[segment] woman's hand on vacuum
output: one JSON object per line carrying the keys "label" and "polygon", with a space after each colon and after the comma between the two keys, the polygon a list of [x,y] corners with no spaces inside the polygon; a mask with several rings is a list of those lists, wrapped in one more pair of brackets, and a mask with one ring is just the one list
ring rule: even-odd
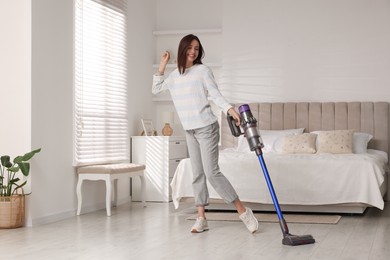
{"label": "woman's hand on vacuum", "polygon": [[234,108],[235,107],[231,107],[228,111],[228,114],[233,117],[236,122],[236,124],[238,127],[241,123],[240,116],[236,111]]}
{"label": "woman's hand on vacuum", "polygon": [[163,75],[165,71],[166,66],[170,58],[170,54],[169,51],[165,51],[162,56],[161,58],[159,67],[158,72],[159,75]]}

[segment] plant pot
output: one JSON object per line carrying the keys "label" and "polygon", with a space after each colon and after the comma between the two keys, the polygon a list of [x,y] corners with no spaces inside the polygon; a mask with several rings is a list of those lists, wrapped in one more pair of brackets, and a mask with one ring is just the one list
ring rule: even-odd
{"label": "plant pot", "polygon": [[0,197],[0,229],[11,228],[16,228],[24,226],[25,216],[25,195],[21,194],[22,195],[16,195],[8,197]]}

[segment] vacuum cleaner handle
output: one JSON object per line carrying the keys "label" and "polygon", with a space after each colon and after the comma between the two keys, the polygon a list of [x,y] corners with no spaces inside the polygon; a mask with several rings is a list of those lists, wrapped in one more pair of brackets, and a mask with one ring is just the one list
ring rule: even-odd
{"label": "vacuum cleaner handle", "polygon": [[241,130],[240,126],[238,126],[236,125],[236,121],[234,119],[231,115],[227,115],[227,118],[228,124],[230,128],[231,132],[233,136],[237,137],[243,134],[243,132]]}

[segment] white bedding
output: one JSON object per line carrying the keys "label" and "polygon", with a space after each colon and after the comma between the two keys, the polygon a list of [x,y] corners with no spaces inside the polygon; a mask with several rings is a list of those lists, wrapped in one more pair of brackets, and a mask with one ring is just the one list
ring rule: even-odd
{"label": "white bedding", "polygon": [[[276,193],[279,203],[283,205],[329,205],[345,203],[360,203],[381,209],[384,207],[383,194],[381,194],[380,187],[384,181],[384,176],[387,166],[387,153],[375,150],[368,150],[367,154],[264,154],[264,159]],[[230,150],[220,151],[220,167],[222,172],[231,182],[242,201],[266,204],[272,204],[272,200],[257,157],[254,152],[243,153]],[[171,183],[172,191],[172,197],[175,208],[179,207],[180,199],[193,196],[192,185],[192,173],[189,159],[184,159],[179,164]],[[221,198],[210,185],[208,185],[211,200]]]}

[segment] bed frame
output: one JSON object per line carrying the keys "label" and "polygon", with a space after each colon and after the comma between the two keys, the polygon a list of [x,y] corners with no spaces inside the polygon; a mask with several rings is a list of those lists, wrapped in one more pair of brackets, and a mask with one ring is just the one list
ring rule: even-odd
{"label": "bed frame", "polygon": [[[388,102],[303,102],[296,103],[291,102],[287,103],[249,103],[253,115],[257,118],[259,128],[265,130],[278,130],[300,128],[305,128],[305,132],[309,132],[319,130],[335,130],[352,129],[358,132],[364,132],[373,135],[373,139],[369,143],[368,148],[380,150],[384,151],[388,153],[389,149],[389,106]],[[344,204],[340,205],[305,206],[299,205],[281,205],[284,211],[351,213],[363,213],[367,207],[366,205],[356,204]],[[221,125],[221,149],[236,146],[237,138],[233,137],[228,126],[225,116],[222,116]],[[386,190],[390,185],[386,174],[384,183],[381,188],[382,193],[388,201],[390,197]],[[261,210],[274,210],[273,205],[261,205],[251,205],[254,209]],[[212,202],[209,207],[211,209],[222,209],[220,203]]]}

